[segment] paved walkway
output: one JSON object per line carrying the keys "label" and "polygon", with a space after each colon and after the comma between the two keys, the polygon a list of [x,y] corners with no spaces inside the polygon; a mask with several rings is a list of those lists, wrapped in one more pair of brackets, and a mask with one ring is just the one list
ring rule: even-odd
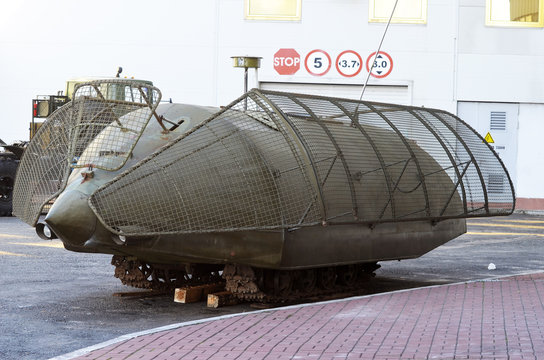
{"label": "paved walkway", "polygon": [[295,306],[197,321],[125,336],[107,343],[66,355],[57,359],[289,359],[516,359],[544,359],[544,272],[482,281],[439,286],[352,298],[328,302]]}

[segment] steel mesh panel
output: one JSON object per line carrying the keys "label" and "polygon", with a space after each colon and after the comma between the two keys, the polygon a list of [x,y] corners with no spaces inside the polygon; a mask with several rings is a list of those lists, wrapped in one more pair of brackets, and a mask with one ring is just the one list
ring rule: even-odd
{"label": "steel mesh panel", "polygon": [[[354,127],[342,110],[354,113],[357,108],[356,103],[334,104],[330,99],[316,99],[312,97],[301,97],[294,99],[284,95],[270,95],[271,99],[280,106],[286,115],[295,114],[293,122],[307,142],[315,160],[323,192],[323,199],[327,211],[326,220],[353,222],[354,218],[359,221],[378,221],[395,219],[418,218],[430,215],[430,207],[425,188],[424,175],[421,163],[427,163],[427,167],[435,170],[441,169],[431,157],[403,137],[401,129],[397,125],[389,124],[390,120],[380,116],[376,111],[364,110],[358,123],[364,125],[364,130]],[[412,116],[406,112],[401,113],[388,109],[391,117],[398,117],[397,122],[414,130],[410,123],[414,121]],[[364,139],[367,143],[372,142],[373,150],[361,152],[362,148],[355,145],[358,139]],[[374,153],[374,164],[363,164],[359,159]],[[328,167],[322,165],[322,159],[342,159]],[[377,157],[381,162],[382,172],[375,172]],[[370,206],[374,209],[360,214],[359,208],[367,210]],[[434,183],[441,187],[441,181],[435,180]],[[304,111],[301,107],[307,111],[304,116],[298,115]],[[444,179],[445,184],[452,183],[448,179]],[[356,186],[354,182],[355,175],[357,182]]]}
{"label": "steel mesh panel", "polygon": [[[457,118],[445,112],[420,108],[272,92],[263,92],[290,121],[304,141],[316,171],[325,211],[324,220],[336,222],[350,222],[354,220],[349,214],[355,215],[355,221],[371,222],[416,219],[440,219],[444,218],[507,214],[512,212],[515,200],[513,188],[509,176],[499,158],[477,133]],[[366,165],[360,158],[370,159]]]}
{"label": "steel mesh panel", "polygon": [[513,211],[514,195],[509,176],[495,153],[474,130],[452,115],[445,112],[420,108],[253,90],[199,126],[100,188],[90,199],[90,205],[103,223],[116,233],[128,235],[231,231],[238,230],[288,228],[325,223],[375,222],[451,218],[507,214]]}
{"label": "steel mesh panel", "polygon": [[[92,167],[113,170],[120,168],[126,161],[160,100],[160,91],[146,83],[127,80],[114,79],[89,82],[76,87],[72,101],[53,113],[41,127],[28,146],[19,167],[14,189],[13,213],[31,226],[35,224],[45,204],[49,203],[65,188],[71,167]],[[100,148],[93,145],[100,144]]]}
{"label": "steel mesh panel", "polygon": [[[466,124],[457,120],[455,131],[459,134],[459,138],[466,144],[474,160],[471,166],[471,170],[470,175],[473,179],[466,188],[472,186],[471,188],[467,189],[471,195],[467,197],[467,204],[470,213],[477,214],[485,214],[489,213],[498,214],[509,214],[513,211],[515,198],[513,188],[509,174],[506,171],[502,162],[495,152],[490,148],[485,140]],[[446,122],[452,121],[456,120],[452,115],[443,111],[436,111],[435,116]],[[493,188],[497,183],[497,179],[500,179],[501,186],[498,188]]]}
{"label": "steel mesh panel", "polygon": [[[196,130],[186,134],[140,163],[134,168],[95,192],[90,201],[91,206],[108,227],[115,232],[132,235],[167,233],[181,233],[281,228],[316,223],[319,219],[315,207],[316,200],[312,193],[299,160],[282,132],[282,125],[271,118],[265,104],[258,105],[250,98],[242,103],[237,103],[205,123]],[[150,194],[143,198],[140,194]]]}
{"label": "steel mesh panel", "polygon": [[92,163],[92,167],[108,170],[117,170],[123,166],[160,101],[160,91],[147,84],[138,84],[121,80],[116,80],[105,82],[93,82],[78,86],[74,93],[74,115],[77,119],[73,136],[72,151],[77,162],[73,167],[85,167]]}
{"label": "steel mesh panel", "polygon": [[[108,184],[94,194],[90,202],[104,222],[113,229],[128,234],[175,232],[221,231],[251,229],[281,228],[314,224],[320,221],[345,222],[362,221],[367,222],[458,217],[499,214],[513,209],[513,191],[490,204],[483,184],[486,173],[496,192],[505,186],[495,175],[509,177],[495,155],[472,130],[451,115],[441,113],[442,117],[423,109],[411,108],[269,92],[249,94],[203,126],[143,162],[137,168]],[[157,214],[142,220],[138,200],[127,195],[153,192],[154,201],[147,201],[148,214]],[[476,148],[493,166],[482,171],[470,147]],[[152,191],[160,183],[162,189],[175,189],[176,199],[172,198],[172,191]]]}
{"label": "steel mesh panel", "polygon": [[29,224],[33,226],[40,215],[42,207],[58,195],[63,188],[69,173],[69,161],[70,133],[73,126],[72,121],[73,104],[69,103],[53,113],[40,128],[25,150],[23,157],[19,165],[13,192],[13,214]]}

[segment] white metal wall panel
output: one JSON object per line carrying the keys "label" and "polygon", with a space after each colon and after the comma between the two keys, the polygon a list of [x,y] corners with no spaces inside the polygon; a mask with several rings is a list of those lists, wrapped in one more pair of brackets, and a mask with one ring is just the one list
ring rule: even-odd
{"label": "white metal wall panel", "polygon": [[518,124],[519,104],[506,103],[466,102],[458,102],[458,116],[474,128],[482,137],[487,138],[489,144],[497,153],[504,163],[509,172],[515,187],[517,187],[517,171],[518,139]]}
{"label": "white metal wall panel", "polygon": [[[350,84],[304,83],[272,82],[260,82],[260,88],[264,90],[280,91],[316,95],[345,98],[359,100],[363,86]],[[406,105],[412,105],[411,87],[407,85],[368,85],[363,96],[363,100],[390,103]]]}

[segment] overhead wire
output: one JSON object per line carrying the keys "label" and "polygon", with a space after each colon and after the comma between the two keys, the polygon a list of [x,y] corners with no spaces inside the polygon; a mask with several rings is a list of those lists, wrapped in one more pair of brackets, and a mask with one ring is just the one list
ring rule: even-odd
{"label": "overhead wire", "polygon": [[[388,21],[377,50],[375,53],[374,59],[376,59],[379,54],[386,35],[394,14],[396,8],[398,3],[398,0],[395,1],[395,2]],[[372,63],[372,65],[369,70],[366,80],[363,86],[359,100],[360,102],[362,99],[364,94],[373,69],[375,65],[376,61],[374,60]],[[358,109],[358,105],[355,112],[357,113]]]}

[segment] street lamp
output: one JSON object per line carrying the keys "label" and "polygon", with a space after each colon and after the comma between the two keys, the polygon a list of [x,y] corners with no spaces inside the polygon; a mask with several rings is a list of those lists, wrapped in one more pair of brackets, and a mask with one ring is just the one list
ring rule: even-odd
{"label": "street lamp", "polygon": [[[255,68],[255,77],[257,82],[258,70],[262,57],[238,56],[233,56],[233,67],[244,68],[244,93],[247,93],[248,89],[248,68]],[[247,110],[247,98],[244,104],[244,110]]]}

